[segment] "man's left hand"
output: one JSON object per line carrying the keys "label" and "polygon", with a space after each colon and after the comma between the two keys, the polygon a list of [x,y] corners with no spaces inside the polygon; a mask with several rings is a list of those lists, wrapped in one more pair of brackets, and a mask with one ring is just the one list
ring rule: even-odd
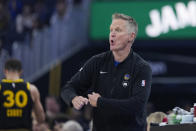
{"label": "man's left hand", "polygon": [[93,92],[92,94],[88,94],[89,101],[91,105],[91,106],[96,107],[97,107],[97,101],[100,96],[101,98],[100,94],[96,93]]}

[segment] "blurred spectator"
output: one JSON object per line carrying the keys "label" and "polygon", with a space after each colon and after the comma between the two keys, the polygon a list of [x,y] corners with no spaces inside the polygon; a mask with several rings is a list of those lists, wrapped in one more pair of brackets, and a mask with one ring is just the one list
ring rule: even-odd
{"label": "blurred spectator", "polygon": [[69,13],[70,13],[68,9],[69,4],[67,0],[57,0],[56,7],[56,9],[52,17],[50,22],[52,25],[57,24],[60,22],[65,23],[66,23],[69,18]]}
{"label": "blurred spectator", "polygon": [[[47,13],[49,17],[50,18],[55,10],[56,0],[48,0],[44,2],[46,3],[45,4],[47,9]],[[50,20],[50,19],[49,18],[49,20]]]}
{"label": "blurred spectator", "polygon": [[80,115],[79,119],[76,119],[81,125],[85,131],[89,130],[89,124],[92,119],[92,107],[88,105],[89,106],[86,106],[83,108],[81,116]]}
{"label": "blurred spectator", "polygon": [[26,4],[27,5],[24,5],[23,9],[22,14],[19,14],[16,19],[16,29],[17,33],[21,33],[20,34],[24,32],[26,33],[30,33],[32,32],[34,17],[33,18],[32,8],[31,6]]}
{"label": "blurred spectator", "polygon": [[52,49],[56,49],[52,51],[51,57],[54,59],[57,57],[64,55],[66,53],[65,50],[70,50],[73,45],[71,41],[74,35],[72,34],[73,28],[73,21],[71,21],[70,13],[71,9],[71,8],[68,7],[70,6],[67,0],[57,0],[56,9],[56,10],[51,18],[50,25],[51,23],[51,30],[52,34],[51,37]]}
{"label": "blurred spectator", "polygon": [[0,32],[1,44],[1,48],[7,49],[9,54],[10,44],[8,42],[7,35],[8,37],[9,27],[9,23],[10,19],[8,11],[6,9],[4,4],[0,2]]}
{"label": "blurred spectator", "polygon": [[6,35],[4,34],[7,32],[9,24],[9,15],[6,9],[6,7],[5,9],[3,3],[0,3],[0,36]]}
{"label": "blurred spectator", "polygon": [[70,120],[66,122],[62,125],[62,131],[83,131],[83,130],[81,126],[78,122],[71,120]]}
{"label": "blurred spectator", "polygon": [[70,110],[67,110],[66,114],[70,116],[68,117],[72,120],[76,120],[75,121],[79,122],[79,123],[83,129],[85,131],[89,130],[89,124],[92,119],[92,107],[88,105],[88,106],[85,107],[81,110],[80,111],[73,108],[67,108]]}
{"label": "blurred spectator", "polygon": [[56,117],[56,115],[60,113],[60,104],[58,102],[57,98],[53,96],[48,96],[46,99],[45,103],[46,109],[46,113],[47,117],[52,118]]}
{"label": "blurred spectator", "polygon": [[22,5],[22,0],[9,0],[8,4],[9,12],[11,16],[11,21],[15,21],[17,15],[21,13],[22,11],[22,7],[23,3]]}
{"label": "blurred spectator", "polygon": [[49,124],[50,129],[53,129],[55,131],[60,131],[61,125],[63,123],[69,120],[70,119],[68,115],[67,117],[67,115],[60,112],[60,106],[59,102],[57,98],[53,96],[48,96],[47,98],[46,96],[45,103],[46,112],[47,120]]}
{"label": "blurred spectator", "polygon": [[[6,33],[5,31],[2,37],[3,37],[3,44],[4,42],[3,48],[4,48],[8,51],[9,55],[12,55],[12,45],[14,41],[19,40],[23,40],[24,38],[17,34],[16,29],[16,19],[17,15],[21,13],[22,9],[22,5],[23,5],[21,0],[9,0],[6,5],[7,5],[7,8],[6,7],[5,5],[4,7],[4,11],[7,16],[4,20],[5,21],[6,21],[7,28],[6,29]],[[7,9],[8,8],[8,11]]]}
{"label": "blurred spectator", "polygon": [[35,19],[34,24],[34,28],[39,29],[43,29],[44,26],[49,26],[49,23],[50,15],[48,10],[50,9],[47,9],[45,4],[44,2],[39,0],[39,1],[36,2],[34,8],[34,13]]}
{"label": "blurred spectator", "polygon": [[53,131],[62,131],[62,127],[63,123],[59,123],[55,125]]}
{"label": "blurred spectator", "polygon": [[56,116],[52,121],[51,123],[50,121],[50,125],[51,129],[53,129],[55,131],[61,131],[62,125],[64,123],[68,121],[69,120],[71,119],[65,114],[60,114]]}
{"label": "blurred spectator", "polygon": [[60,19],[63,19],[64,15],[65,17],[67,6],[67,1],[65,0],[57,0],[56,8],[58,15]]}
{"label": "blurred spectator", "polygon": [[162,120],[168,116],[164,113],[162,112],[153,112],[155,113],[151,113],[147,118],[147,131],[150,131],[150,127],[151,123],[158,124],[164,121]]}

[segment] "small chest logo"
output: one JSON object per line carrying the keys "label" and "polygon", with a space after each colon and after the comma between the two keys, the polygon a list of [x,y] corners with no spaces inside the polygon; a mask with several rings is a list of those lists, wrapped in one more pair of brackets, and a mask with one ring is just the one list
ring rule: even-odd
{"label": "small chest logo", "polygon": [[123,81],[122,84],[122,85],[125,89],[129,84],[129,82],[127,81]]}
{"label": "small chest logo", "polygon": [[129,87],[129,81],[127,80],[130,80],[130,75],[129,74],[125,74],[123,78],[124,82],[123,80],[122,85],[125,89],[128,85]]}
{"label": "small chest logo", "polygon": [[125,74],[124,76],[124,80],[126,80],[126,81],[130,79],[130,75],[129,74]]}

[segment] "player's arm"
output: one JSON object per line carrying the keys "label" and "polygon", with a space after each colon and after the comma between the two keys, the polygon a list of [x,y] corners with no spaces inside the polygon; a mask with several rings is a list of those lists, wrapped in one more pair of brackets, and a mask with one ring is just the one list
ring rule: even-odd
{"label": "player's arm", "polygon": [[33,110],[35,114],[36,118],[39,123],[41,123],[45,121],[45,115],[43,107],[40,100],[40,95],[38,89],[36,88],[37,87],[31,84],[30,87],[31,94],[33,102]]}

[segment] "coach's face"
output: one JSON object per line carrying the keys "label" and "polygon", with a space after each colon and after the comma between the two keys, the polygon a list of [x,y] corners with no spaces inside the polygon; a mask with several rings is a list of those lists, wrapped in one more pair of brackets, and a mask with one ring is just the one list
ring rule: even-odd
{"label": "coach's face", "polygon": [[128,24],[127,21],[120,19],[114,19],[111,24],[110,27],[110,37],[109,35],[110,49],[112,51],[118,51],[125,50],[125,48],[130,48],[130,43],[129,41],[131,40],[131,36],[129,32],[128,31],[128,27],[127,29]]}

